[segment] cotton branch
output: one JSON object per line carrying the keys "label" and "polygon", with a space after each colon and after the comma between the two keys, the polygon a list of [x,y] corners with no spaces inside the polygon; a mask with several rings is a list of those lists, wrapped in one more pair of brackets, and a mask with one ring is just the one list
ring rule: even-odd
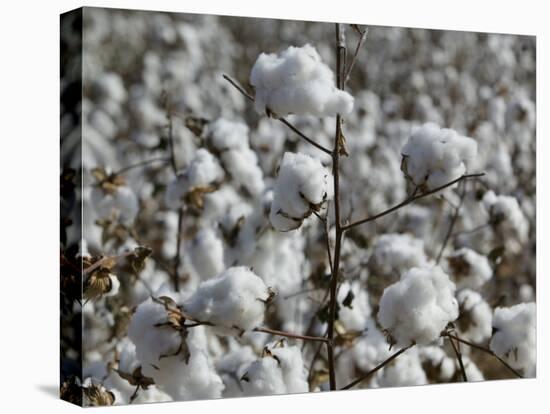
{"label": "cotton branch", "polygon": [[138,162],[135,163],[122,168],[114,173],[114,175],[119,175],[133,169],[149,165],[158,162],[162,162],[164,163],[171,162],[171,157],[167,158],[168,157],[156,157],[158,158],[154,158]]}
{"label": "cotton branch", "polygon": [[[276,119],[285,125],[303,139],[310,144],[327,154],[331,155],[332,151],[319,144],[307,136],[299,130],[292,124],[284,118],[282,117]],[[223,74],[224,79],[225,79],[250,101],[254,103],[255,98],[251,95],[241,86],[234,80],[226,74]]]}
{"label": "cotton branch", "polygon": [[362,32],[356,24],[351,26],[358,32],[360,36],[355,49],[354,54],[350,63],[345,73],[344,78],[344,85],[349,79],[349,77],[357,60],[360,51],[366,38],[368,33],[368,29],[366,27]]}
{"label": "cotton branch", "polygon": [[442,335],[442,336],[469,346],[475,349],[477,349],[494,357],[500,362],[509,370],[515,375],[519,378],[523,378],[523,375],[513,368],[505,361],[497,355],[490,349],[476,344],[461,338],[457,336],[447,332]]}
{"label": "cotton branch", "polygon": [[255,332],[261,332],[274,335],[276,336],[280,336],[308,341],[312,341],[323,342],[327,343],[329,341],[327,338],[321,337],[312,336],[296,334],[267,328],[258,327],[253,330]]}
{"label": "cotton branch", "polygon": [[463,175],[456,179],[436,188],[420,194],[414,194],[398,204],[382,212],[377,214],[357,221],[343,226],[343,230],[346,231],[352,228],[363,224],[369,222],[373,221],[391,213],[407,205],[420,199],[436,193],[461,181],[472,178],[477,178],[485,175],[485,173],[475,173],[473,174],[467,174]]}
{"label": "cotton branch", "polygon": [[352,388],[360,383],[365,380],[369,378],[375,373],[387,365],[399,356],[415,345],[415,343],[403,348],[394,354],[374,368],[361,377],[355,380],[349,384],[340,389],[343,390],[347,390]]}
{"label": "cotton branch", "polygon": [[463,379],[464,383],[468,381],[467,376],[463,362],[462,355],[459,349],[459,344],[455,344],[453,339],[449,338],[452,347],[457,359],[459,363],[459,365]]}
{"label": "cotton branch", "polygon": [[466,193],[466,185],[465,181],[462,185],[462,190],[461,192],[459,205],[454,208],[454,212],[451,218],[451,221],[448,228],[436,259],[436,264],[439,264],[446,246],[451,237],[452,233],[462,206],[463,205]]}
{"label": "cotton branch", "polygon": [[[327,334],[329,341],[327,343],[330,390],[336,390],[336,383],[335,360],[333,344],[334,334],[334,324],[336,319],[337,291],[341,247],[343,232],[341,225],[340,208],[339,175],[339,163],[343,142],[343,137],[341,129],[342,123],[342,119],[340,113],[336,117],[336,129],[334,141],[334,148],[332,152],[332,166],[334,181],[334,201],[335,223],[335,244],[332,271],[330,283],[330,293],[328,327]],[[344,89],[344,71],[346,55],[345,34],[343,25],[337,23],[335,27],[336,29],[336,79],[337,87],[342,90]]]}
{"label": "cotton branch", "polygon": [[115,262],[122,258],[130,256],[135,254],[135,251],[131,251],[125,252],[118,255],[112,256],[106,256],[89,266],[82,271],[83,275],[86,275],[105,264],[111,261],[115,261]]}

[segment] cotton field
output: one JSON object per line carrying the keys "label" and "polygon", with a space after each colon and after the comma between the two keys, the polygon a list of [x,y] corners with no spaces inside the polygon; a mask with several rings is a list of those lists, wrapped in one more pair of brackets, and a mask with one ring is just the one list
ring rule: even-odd
{"label": "cotton field", "polygon": [[[373,388],[536,376],[535,37],[386,27],[84,8],[81,63],[67,67],[60,86],[66,97],[81,85],[82,100],[62,107],[62,273],[62,326],[67,335],[62,341],[62,396],[66,399],[82,398],[85,405],[109,405]],[[62,49],[78,48],[78,23],[65,21]],[[78,271],[82,265],[82,298]]]}

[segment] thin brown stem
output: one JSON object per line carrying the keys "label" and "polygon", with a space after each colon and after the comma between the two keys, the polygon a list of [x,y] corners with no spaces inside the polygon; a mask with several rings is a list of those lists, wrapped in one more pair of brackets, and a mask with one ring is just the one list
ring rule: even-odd
{"label": "thin brown stem", "polygon": [[403,353],[415,345],[415,343],[403,348],[394,354],[374,368],[359,378],[355,380],[341,389],[342,390],[347,390],[352,388],[360,383],[365,380],[369,378],[375,373],[387,365]]}
{"label": "thin brown stem", "polygon": [[450,239],[452,233],[460,212],[460,210],[464,202],[465,197],[466,193],[466,182],[462,182],[462,187],[460,196],[460,200],[458,206],[454,207],[454,211],[448,228],[436,259],[436,264],[439,264],[446,246]]}
{"label": "thin brown stem", "polygon": [[407,205],[420,199],[436,193],[461,181],[472,178],[477,178],[486,174],[484,173],[475,173],[473,174],[466,174],[448,183],[423,193],[409,197],[400,203],[384,211],[377,214],[357,221],[343,226],[343,231],[346,231],[354,227],[376,220],[393,212]]}
{"label": "thin brown stem", "polygon": [[471,229],[459,231],[452,234],[451,238],[455,238],[461,235],[470,234],[474,233],[485,228],[489,227],[494,223],[489,222],[475,227]]}
{"label": "thin brown stem", "polygon": [[454,352],[458,361],[461,372],[463,379],[464,382],[468,382],[466,371],[463,362],[462,355],[458,347],[459,345],[455,344],[453,339],[449,337],[449,342],[450,342]]}
{"label": "thin brown stem", "polygon": [[346,71],[345,70],[344,80],[344,84],[345,82],[346,84],[349,79],[350,75],[357,60],[358,56],[364,42],[365,42],[367,35],[368,31],[369,30],[365,28],[362,32],[356,26],[356,30],[358,30],[360,38],[359,39],[356,45],[355,51],[351,61]]}
{"label": "thin brown stem", "polygon": [[312,341],[323,342],[328,343],[329,339],[322,337],[304,335],[286,332],[262,327],[259,327],[252,330],[256,332],[261,332],[274,335],[307,341]]}
{"label": "thin brown stem", "polygon": [[[276,119],[282,123],[294,132],[300,137],[313,146],[329,155],[332,154],[330,150],[319,144],[310,138],[302,132],[286,119],[282,117]],[[250,101],[253,102],[255,101],[254,97],[250,94],[240,85],[234,80],[226,74],[223,74],[223,78],[225,79]]]}
{"label": "thin brown stem", "polygon": [[[329,340],[327,343],[330,390],[336,390],[335,357],[333,343],[335,329],[334,328],[336,319],[337,293],[341,246],[343,233],[341,224],[340,209],[339,174],[340,146],[342,138],[342,133],[341,129],[342,121],[340,114],[336,115],[336,128],[334,142],[334,148],[332,152],[332,164],[334,188],[335,240],[334,254],[330,286],[329,314],[327,335]],[[336,23],[336,79],[337,87],[342,90],[344,89],[344,83],[343,72],[345,65],[346,52],[345,41],[345,34],[343,25]]]}
{"label": "thin brown stem", "polygon": [[127,166],[122,168],[114,173],[114,175],[119,175],[136,168],[142,167],[158,162],[171,162],[171,158],[163,157],[156,157],[158,158],[154,158],[138,162]]}
{"label": "thin brown stem", "polygon": [[509,370],[515,375],[520,378],[523,378],[523,375],[513,368],[505,361],[493,352],[492,350],[468,341],[450,333],[446,333],[441,336],[447,337],[481,351],[490,355],[496,358],[500,362]]}

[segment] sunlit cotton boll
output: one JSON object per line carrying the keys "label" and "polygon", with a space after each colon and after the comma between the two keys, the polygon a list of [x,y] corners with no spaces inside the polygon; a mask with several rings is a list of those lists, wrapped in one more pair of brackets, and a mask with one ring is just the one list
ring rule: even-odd
{"label": "sunlit cotton boll", "polygon": [[490,342],[490,347],[493,352],[504,360],[513,367],[517,369],[521,369],[525,375],[530,377],[535,375],[536,359],[536,306],[534,302],[522,303],[511,307],[505,308],[500,307],[495,309],[493,317],[493,335]]}
{"label": "sunlit cotton boll", "polygon": [[256,61],[251,71],[250,82],[255,87],[255,108],[260,113],[267,112],[275,116],[283,117],[289,114],[323,116],[345,115],[351,112],[353,108],[353,97],[348,93],[336,88],[333,74],[329,67],[321,61],[321,57],[313,46],[307,44],[302,47],[291,46],[279,54],[261,54]]}
{"label": "sunlit cotton boll", "polygon": [[214,278],[201,283],[197,289],[184,304],[184,308],[187,314],[200,321],[212,323],[216,332],[221,335],[238,335],[240,330],[250,330],[262,324],[264,319],[265,303],[270,296],[269,290],[262,280],[248,268],[243,266],[229,268]]}
{"label": "sunlit cotton boll", "polygon": [[415,185],[420,186],[424,185],[430,190],[446,184],[462,176],[466,171],[467,167],[474,159],[477,153],[477,142],[471,138],[462,136],[452,129],[443,129],[432,123],[427,123],[418,128],[414,129],[412,134],[402,150],[403,159],[402,168],[404,172]]}
{"label": "sunlit cotton boll", "polygon": [[387,330],[393,340],[400,346],[407,346],[414,342],[423,345],[428,345],[438,338],[449,322],[454,321],[458,316],[458,304],[455,296],[455,285],[438,266],[421,268],[413,268],[402,275],[401,280],[385,289],[380,302],[378,319],[383,328]]}
{"label": "sunlit cotton boll", "polygon": [[283,157],[276,180],[270,212],[270,220],[273,227],[280,231],[288,231],[298,228],[304,219],[310,216],[313,211],[317,211],[321,208],[321,204],[333,197],[333,181],[332,174],[317,160],[305,154],[286,152]]}
{"label": "sunlit cotton boll", "polygon": [[252,363],[247,369],[241,380],[244,393],[244,395],[269,395],[295,393],[303,393],[309,390],[307,379],[307,371],[299,347],[295,346],[287,346],[283,347],[273,348],[265,350],[262,358]]}

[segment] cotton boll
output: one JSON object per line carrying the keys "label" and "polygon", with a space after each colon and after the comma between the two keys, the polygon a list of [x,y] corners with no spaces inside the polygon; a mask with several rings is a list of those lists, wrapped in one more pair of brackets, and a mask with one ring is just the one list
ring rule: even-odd
{"label": "cotton boll", "polygon": [[511,307],[505,308],[500,307],[495,309],[493,317],[493,335],[490,342],[490,347],[493,352],[503,359],[514,368],[522,370],[526,376],[531,377],[535,375],[536,365],[536,306],[534,302],[522,303]]}
{"label": "cotton boll", "polygon": [[202,279],[208,279],[223,271],[224,267],[224,248],[222,242],[213,229],[209,227],[205,227],[199,231],[189,246],[189,253],[193,266]]}
{"label": "cotton boll", "polygon": [[448,273],[452,275],[458,289],[468,288],[473,289],[478,289],[493,277],[493,271],[487,257],[479,254],[473,250],[468,248],[462,248],[449,255],[446,259],[448,264],[447,269]]}
{"label": "cotton boll", "polygon": [[395,234],[385,234],[379,237],[375,243],[372,255],[372,262],[375,269],[385,274],[395,273],[399,274],[413,267],[421,267],[429,263],[424,250],[424,244],[422,240],[415,238],[408,234]]}
{"label": "cotton boll", "polygon": [[168,186],[166,190],[165,199],[166,205],[170,208],[175,209],[181,207],[183,199],[186,195],[194,191],[207,192],[211,191],[212,186],[223,180],[224,173],[216,158],[209,152],[205,149],[200,148],[196,153],[195,156],[188,167],[175,178]]}
{"label": "cotton boll", "polygon": [[166,322],[168,318],[166,308],[160,303],[156,302],[150,298],[138,306],[131,320],[128,330],[128,336],[135,346],[135,351],[137,359],[143,364],[144,368],[148,365],[152,364],[157,365],[160,355],[167,355],[176,351],[180,346],[182,342],[182,338],[180,332],[166,327],[156,327],[157,324]]}
{"label": "cotton boll", "polygon": [[244,395],[269,395],[295,393],[303,393],[309,390],[307,379],[307,371],[299,347],[295,346],[287,346],[283,347],[268,347],[262,358],[252,363],[246,370],[241,382],[244,390]]}
{"label": "cotton boll", "polygon": [[460,316],[456,323],[461,333],[461,337],[468,339],[478,343],[483,341],[491,336],[492,322],[492,310],[488,304],[478,292],[468,289],[464,289],[458,292],[457,297],[459,304],[460,312]]}
{"label": "cotton boll", "polygon": [[105,191],[98,187],[94,187],[90,195],[92,205],[97,214],[101,218],[110,218],[114,217],[119,219],[122,223],[129,224],[133,222],[139,211],[139,202],[134,192],[128,186],[119,186],[112,191]]}
{"label": "cotton boll", "polygon": [[381,388],[388,387],[395,387],[421,385],[427,384],[428,382],[425,372],[423,368],[418,354],[413,348],[397,358],[393,364],[386,366],[383,370],[379,372],[373,380],[373,386]]}
{"label": "cotton boll", "polygon": [[413,268],[402,275],[401,280],[385,289],[380,302],[378,319],[383,328],[386,329],[399,346],[406,346],[413,342],[423,345],[427,345],[439,338],[440,334],[450,322],[454,321],[458,316],[458,303],[454,296],[455,286],[444,272],[438,267],[427,267],[423,268]]}
{"label": "cotton boll", "polygon": [[246,189],[248,193],[255,198],[259,196],[264,189],[263,174],[258,164],[258,159],[255,152],[249,148],[249,129],[244,123],[231,121],[221,118],[208,125],[206,137],[207,143],[212,147],[215,152],[219,153],[220,159],[224,167],[238,187]]}
{"label": "cotton boll", "polygon": [[92,93],[97,97],[99,101],[112,101],[118,103],[124,102],[127,98],[127,93],[121,77],[117,74],[113,72],[106,72],[97,77],[92,86]]}
{"label": "cotton boll", "polygon": [[237,346],[218,359],[215,366],[224,383],[225,387],[223,394],[223,398],[243,396],[243,388],[241,378],[245,372],[247,367],[256,360],[256,355],[251,346]]}
{"label": "cotton boll", "polygon": [[529,223],[520,207],[517,199],[511,196],[501,195],[496,195],[491,189],[483,196],[483,204],[488,212],[490,221],[496,234],[500,241],[504,242],[506,247],[513,253],[519,253],[523,244],[527,242],[529,230]]}
{"label": "cotton boll", "polygon": [[270,295],[267,287],[261,279],[249,269],[241,266],[229,268],[214,278],[201,283],[197,289],[184,305],[185,311],[191,316],[201,321],[214,323],[216,332],[222,335],[230,335],[239,333],[238,329],[243,330],[250,330],[262,324],[264,319],[265,302]]}
{"label": "cotton boll", "polygon": [[236,185],[246,189],[249,194],[255,198],[260,196],[264,189],[263,174],[258,164],[256,153],[248,148],[244,148],[244,149],[224,151],[221,155],[221,159],[224,166],[234,181]]}
{"label": "cotton boll", "polygon": [[286,152],[280,166],[274,190],[273,199],[270,212],[270,221],[275,228],[280,231],[288,231],[298,228],[304,219],[319,209],[322,203],[333,198],[333,179],[329,171],[317,160],[307,155]]}
{"label": "cotton boll", "polygon": [[[371,311],[368,294],[365,288],[358,282],[353,282],[351,283],[345,282],[340,286],[337,299],[340,304],[340,308],[338,314],[339,318],[338,319],[347,331],[353,331],[360,332],[367,328],[367,324]],[[347,304],[347,300],[352,303]]]}
{"label": "cotton boll", "polygon": [[467,377],[469,382],[475,382],[484,381],[485,379],[484,375],[483,374],[477,366],[471,359],[466,356],[463,355],[462,357],[465,370],[466,374]]}
{"label": "cotton boll", "polygon": [[383,332],[381,332],[373,318],[369,318],[366,325],[367,328],[361,337],[359,337],[353,346],[349,351],[353,356],[358,368],[365,372],[369,371],[385,360],[391,355],[389,346],[386,337]]}
{"label": "cotton boll", "polygon": [[274,116],[285,116],[289,114],[323,116],[334,116],[338,113],[344,115],[350,113],[353,107],[353,97],[349,94],[336,88],[333,74],[329,67],[321,61],[320,56],[312,45],[307,44],[302,47],[291,46],[279,54],[261,54],[256,61],[251,71],[250,82],[255,87],[255,108],[260,113],[265,113],[269,110]]}
{"label": "cotton boll", "polygon": [[402,149],[403,161],[402,167],[404,172],[416,186],[425,186],[429,189],[434,189],[462,176],[466,171],[467,165],[472,162],[477,153],[477,143],[471,138],[459,135],[456,131],[449,129],[443,129],[432,123],[428,123],[414,130],[408,141]]}
{"label": "cotton boll", "polygon": [[449,357],[441,347],[435,346],[429,346],[425,347],[419,347],[418,350],[419,357],[422,362],[423,367],[429,380],[437,383],[440,382],[447,382],[452,378],[456,371],[455,360]]}
{"label": "cotton boll", "polygon": [[[219,398],[223,389],[223,384],[220,378],[216,373],[208,356],[203,347],[196,343],[196,336],[200,335],[202,326],[193,328],[186,339],[181,332],[169,326],[158,325],[168,321],[169,315],[164,305],[149,299],[138,307],[130,323],[128,331],[128,336],[135,346],[136,356],[141,363],[143,374],[152,378],[160,389],[168,394],[175,400],[183,400],[205,398]],[[189,353],[187,362],[185,353],[182,349],[183,340]]]}
{"label": "cotton boll", "polygon": [[206,137],[207,143],[212,146],[215,150],[219,151],[230,150],[228,149],[236,150],[249,149],[249,137],[248,139],[249,130],[247,125],[238,121],[232,121],[222,118],[210,123],[207,128]]}

